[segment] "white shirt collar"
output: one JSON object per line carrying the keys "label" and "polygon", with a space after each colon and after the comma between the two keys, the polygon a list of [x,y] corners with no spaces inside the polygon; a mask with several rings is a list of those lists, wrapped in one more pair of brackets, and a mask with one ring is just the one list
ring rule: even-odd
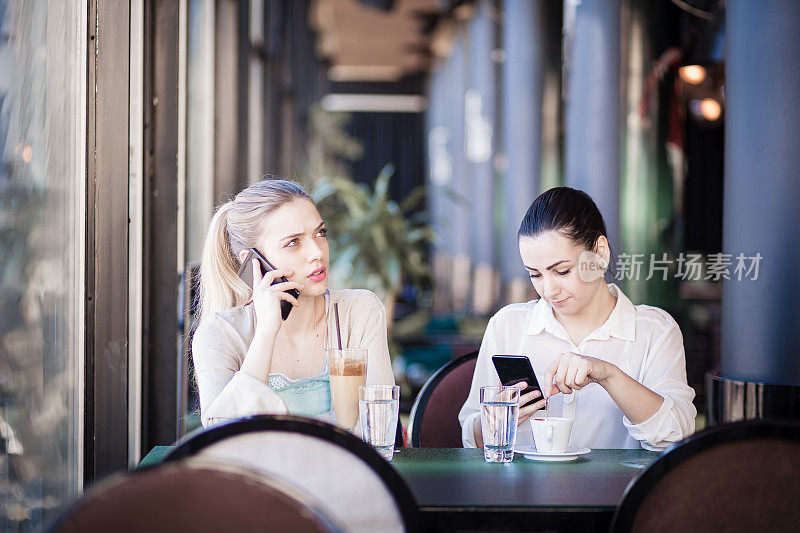
{"label": "white shirt collar", "polygon": [[[610,292],[618,298],[615,306],[608,318],[603,324],[588,335],[585,340],[605,340],[612,336],[624,341],[634,341],[636,337],[636,308],[614,283],[608,285]],[[544,298],[540,298],[534,307],[526,333],[530,335],[536,335],[544,331],[548,332],[557,337],[566,340],[570,340],[563,326],[555,317],[551,305]]]}

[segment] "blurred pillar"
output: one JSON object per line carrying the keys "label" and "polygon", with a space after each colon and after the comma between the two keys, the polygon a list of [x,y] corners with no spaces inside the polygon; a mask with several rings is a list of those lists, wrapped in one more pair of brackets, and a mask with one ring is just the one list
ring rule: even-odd
{"label": "blurred pillar", "polygon": [[142,449],[147,450],[161,443],[174,441],[179,437],[178,366],[178,278],[183,266],[179,261],[179,199],[178,184],[181,179],[179,162],[182,158],[181,135],[181,42],[179,29],[186,14],[182,2],[145,3],[145,23],[150,24],[145,42],[145,101],[151,103],[145,111],[145,172],[149,179],[145,183],[144,217],[146,221],[144,232],[143,346],[142,411]]}
{"label": "blurred pillar", "polygon": [[[800,3],[771,0],[756,3],[738,0],[727,2],[727,34],[724,226],[723,247],[725,253],[732,254],[731,279],[723,282],[721,371],[724,377],[746,381],[800,386],[800,278],[797,273],[800,262],[800,215],[797,205],[800,195],[798,135],[800,131],[800,69],[796,68],[800,47]],[[735,271],[741,253],[748,268],[759,262],[756,280],[753,272],[740,281]]]}
{"label": "blurred pillar", "polygon": [[451,265],[453,250],[453,227],[448,222],[447,203],[447,188],[452,186],[453,178],[453,125],[447,121],[447,112],[448,100],[453,97],[448,92],[448,75],[452,70],[452,60],[442,60],[431,74],[428,89],[429,106],[426,115],[428,177],[427,181],[428,207],[439,241],[435,246],[433,258],[435,290],[434,305],[436,311],[443,312],[452,310],[452,283]]}
{"label": "blurred pillar", "polygon": [[448,151],[453,157],[452,181],[448,191],[448,197],[442,200],[450,228],[452,259],[452,287],[453,309],[457,311],[465,311],[470,290],[470,272],[471,268],[470,251],[470,226],[469,181],[467,175],[467,162],[465,158],[465,93],[467,85],[467,60],[464,40],[461,36],[456,41],[449,59],[446,74],[447,105],[445,112],[445,121],[451,127],[452,135],[448,143]]}
{"label": "blurred pillar", "polygon": [[542,102],[544,59],[544,24],[543,13],[545,0],[508,0],[504,3],[503,16],[504,25],[503,42],[505,53],[502,81],[503,150],[507,163],[505,170],[503,193],[504,201],[503,210],[502,253],[502,277],[505,284],[505,300],[510,303],[527,300],[531,285],[522,268],[517,241],[517,231],[526,211],[539,192],[542,163],[542,129],[543,117]]}
{"label": "blurred pillar", "polygon": [[215,0],[191,0],[188,5],[187,95],[186,132],[186,243],[186,262],[199,262],[206,234],[215,205],[214,186],[214,112],[215,16]]}
{"label": "blurred pillar", "polygon": [[251,0],[249,4],[248,23],[248,46],[243,47],[246,58],[248,72],[247,81],[248,85],[247,96],[247,104],[245,116],[247,121],[247,172],[246,176],[248,185],[258,182],[269,172],[264,165],[264,130],[267,123],[265,113],[265,50],[265,7],[263,2],[259,0]]}
{"label": "blurred pillar", "polygon": [[542,148],[541,158],[542,162],[541,173],[538,193],[563,184],[562,137],[563,128],[562,119],[563,108],[562,103],[563,35],[563,10],[561,2],[542,2],[543,21],[539,27],[543,32],[542,72],[542,124],[541,128]]}
{"label": "blurred pillar", "polygon": [[476,14],[470,25],[469,38],[469,85],[465,97],[465,152],[469,167],[470,184],[469,189],[471,207],[470,230],[472,243],[471,254],[473,263],[472,310],[477,314],[488,314],[495,300],[493,231],[494,227],[494,201],[495,171],[493,166],[496,86],[496,67],[491,54],[496,47],[497,27],[493,17],[493,4],[486,0],[478,3]]}
{"label": "blurred pillar", "polygon": [[223,203],[240,191],[246,183],[247,137],[247,121],[245,117],[246,111],[241,111],[247,102],[247,56],[243,53],[242,38],[249,44],[247,24],[243,24],[243,13],[248,14],[248,3],[231,0],[219,0],[216,5],[216,26],[215,45],[216,51],[215,74],[215,123],[216,127],[215,136],[214,173],[215,178],[214,199],[216,205]]}
{"label": "blurred pillar", "polygon": [[574,33],[569,47],[566,113],[566,141],[565,145],[566,185],[582,190],[591,195],[601,211],[605,220],[612,249],[619,244],[620,150],[620,0],[582,0],[574,8]]}
{"label": "blurred pillar", "polygon": [[[620,124],[619,211],[619,232],[613,253],[655,254],[658,258],[665,251],[664,232],[658,229],[670,214],[658,208],[673,197],[672,180],[665,175],[662,161],[663,131],[659,124],[666,124],[667,117],[659,116],[659,87],[653,84],[653,68],[658,60],[655,37],[658,33],[657,27],[664,19],[665,4],[643,0],[623,0],[621,7],[620,26],[621,51],[620,82],[621,106],[625,120]],[[631,301],[662,305],[656,296],[665,293],[677,294],[677,286],[657,275],[648,282],[646,270],[642,276],[626,276],[617,282]],[[610,217],[598,202],[608,225]]]}

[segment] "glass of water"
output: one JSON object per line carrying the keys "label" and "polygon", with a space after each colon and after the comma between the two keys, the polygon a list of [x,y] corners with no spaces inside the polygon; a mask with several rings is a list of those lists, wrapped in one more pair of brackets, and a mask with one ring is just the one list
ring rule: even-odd
{"label": "glass of water", "polygon": [[363,439],[370,444],[388,461],[392,460],[398,420],[400,391],[399,386],[393,385],[367,385],[359,387],[359,406],[362,434]]}
{"label": "glass of water", "polygon": [[519,414],[519,397],[520,389],[515,386],[488,386],[480,388],[481,413],[481,424],[484,449],[484,457],[487,462],[509,462],[513,460]]}

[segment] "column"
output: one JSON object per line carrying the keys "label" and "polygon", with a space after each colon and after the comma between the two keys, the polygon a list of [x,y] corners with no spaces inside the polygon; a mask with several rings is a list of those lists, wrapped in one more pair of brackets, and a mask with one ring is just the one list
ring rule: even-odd
{"label": "column", "polygon": [[567,186],[585,191],[594,199],[605,219],[612,249],[619,245],[620,106],[620,0],[582,0],[575,8],[574,33],[570,46],[566,116],[565,168]]}
{"label": "column", "polygon": [[800,195],[798,135],[800,131],[800,107],[796,98],[800,91],[800,70],[796,67],[800,44],[800,3],[773,0],[756,3],[733,0],[727,3],[726,68],[725,181],[723,251],[731,256],[731,279],[723,282],[722,319],[721,374],[709,374],[707,381],[709,396],[709,422],[713,424],[751,418],[775,417],[800,419],[800,355],[800,279],[797,268],[800,263],[800,216],[797,206]]}
{"label": "column", "polygon": [[502,246],[502,277],[505,284],[505,301],[509,303],[528,300],[531,284],[522,267],[517,241],[517,231],[526,211],[539,192],[542,163],[542,134],[543,114],[542,105],[544,58],[543,4],[541,0],[507,0],[504,5],[503,20],[504,24],[503,43],[505,54],[502,75],[503,152],[507,163],[504,174],[503,187],[504,206],[501,242]]}
{"label": "column", "polygon": [[800,136],[800,106],[796,97],[800,92],[800,69],[796,66],[800,49],[800,4],[776,0],[754,3],[733,0],[727,7],[727,45],[724,221],[723,250],[732,255],[735,268],[737,254],[762,255],[757,279],[740,281],[734,278],[723,283],[722,341],[722,370],[724,375],[748,380],[800,385],[800,278],[797,273],[800,262],[800,181],[798,177],[800,158],[797,141]]}
{"label": "column", "polygon": [[446,90],[449,95],[445,121],[450,126],[452,133],[449,151],[453,156],[453,173],[449,196],[444,201],[447,218],[451,227],[452,273],[452,285],[453,309],[457,311],[465,311],[471,289],[470,276],[471,269],[470,248],[470,217],[469,192],[468,167],[465,155],[465,93],[467,86],[467,63],[469,58],[465,51],[465,41],[462,35],[456,41],[450,58],[447,76]]}
{"label": "column", "polygon": [[493,161],[495,144],[494,140],[496,84],[495,64],[492,60],[492,53],[496,45],[496,25],[490,11],[493,7],[489,0],[477,3],[477,11],[469,29],[469,87],[466,92],[464,105],[465,125],[465,153],[468,163],[470,184],[469,189],[471,209],[470,225],[471,239],[471,255],[473,264],[472,311],[477,314],[488,314],[493,304],[495,291],[493,266],[494,260],[494,201],[495,173]]}
{"label": "column", "polygon": [[448,76],[452,70],[452,63],[448,57],[440,61],[430,76],[428,90],[429,105],[426,113],[427,159],[428,172],[427,187],[428,205],[433,225],[439,239],[433,250],[433,264],[435,288],[434,305],[436,311],[443,312],[452,310],[452,255],[453,237],[452,226],[448,223],[447,202],[447,189],[453,185],[453,158],[452,149],[454,132],[451,124],[447,122],[447,110],[448,102],[452,95],[448,93]]}

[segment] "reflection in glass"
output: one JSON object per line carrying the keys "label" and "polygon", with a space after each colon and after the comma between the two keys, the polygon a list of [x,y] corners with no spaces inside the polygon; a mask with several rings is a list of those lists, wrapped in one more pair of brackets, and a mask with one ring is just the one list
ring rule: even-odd
{"label": "reflection in glass", "polygon": [[39,530],[66,503],[75,498],[81,489],[83,334],[83,246],[85,161],[86,7],[85,1],[49,2],[0,0],[0,531]]}

